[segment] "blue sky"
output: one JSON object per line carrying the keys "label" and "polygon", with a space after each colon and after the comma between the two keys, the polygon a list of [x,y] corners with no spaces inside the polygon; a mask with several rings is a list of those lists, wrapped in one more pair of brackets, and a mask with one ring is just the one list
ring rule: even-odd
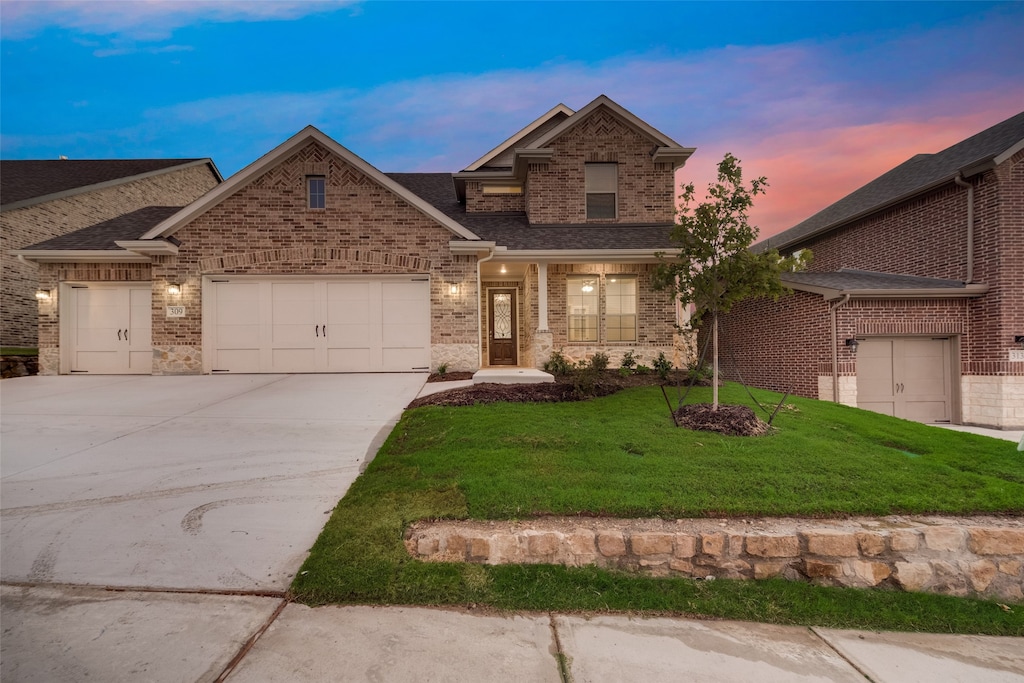
{"label": "blue sky", "polygon": [[227,177],[311,123],[384,171],[457,171],[560,101],[578,109],[603,92],[682,144],[699,148],[678,179],[705,185],[726,150],[741,158],[747,175],[767,175],[770,193],[759,200],[752,215],[765,236],[790,226],[918,152],[934,152],[1024,110],[1024,3],[954,2],[869,3],[485,2],[207,2],[202,0],[73,2],[4,0],[0,6],[0,155],[7,159],[58,158],[211,157]]}

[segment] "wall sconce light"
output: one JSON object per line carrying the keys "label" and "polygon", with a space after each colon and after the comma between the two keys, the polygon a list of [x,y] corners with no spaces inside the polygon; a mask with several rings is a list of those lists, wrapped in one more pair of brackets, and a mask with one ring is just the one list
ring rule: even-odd
{"label": "wall sconce light", "polygon": [[454,283],[449,285],[449,293],[454,296],[454,295],[458,295],[459,291],[459,285]]}
{"label": "wall sconce light", "polygon": [[42,301],[46,301],[51,300],[53,295],[52,290],[39,289],[35,293],[35,299]]}
{"label": "wall sconce light", "polygon": [[850,338],[845,340],[845,345],[850,348],[851,353],[856,354],[859,345],[859,341],[855,338]]}
{"label": "wall sconce light", "polygon": [[505,274],[507,273],[507,269],[505,265],[502,265],[500,271],[501,274]]}
{"label": "wall sconce light", "polygon": [[1023,350],[1024,348],[1024,335],[1015,335],[1014,338],[1014,343],[1016,343],[1020,345]]}
{"label": "wall sconce light", "polygon": [[167,287],[167,292],[169,295],[176,296],[180,295],[182,292],[182,288],[180,284],[171,283]]}

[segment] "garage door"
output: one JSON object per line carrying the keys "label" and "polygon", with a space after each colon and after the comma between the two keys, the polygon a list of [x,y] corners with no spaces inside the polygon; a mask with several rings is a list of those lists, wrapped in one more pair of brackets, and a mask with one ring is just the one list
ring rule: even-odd
{"label": "garage door", "polygon": [[151,284],[139,285],[80,284],[70,286],[65,318],[67,325],[65,339],[71,373],[109,374],[150,374],[152,370],[152,301]]}
{"label": "garage door", "polygon": [[859,407],[889,415],[922,422],[950,421],[952,415],[951,340],[947,338],[909,338],[870,338],[861,340],[857,354],[857,394]]}
{"label": "garage door", "polygon": [[262,373],[358,372],[428,371],[430,358],[430,291],[428,277],[412,277],[347,278],[316,280],[293,278],[257,279],[211,278],[203,291],[211,372]]}

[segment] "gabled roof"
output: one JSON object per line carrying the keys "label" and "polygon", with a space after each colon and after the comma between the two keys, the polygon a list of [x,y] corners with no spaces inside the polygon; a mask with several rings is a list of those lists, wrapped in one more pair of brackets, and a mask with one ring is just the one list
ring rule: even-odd
{"label": "gabled roof", "polygon": [[19,253],[38,251],[69,250],[116,250],[120,248],[115,242],[126,240],[136,240],[147,231],[178,211],[183,207],[151,206],[140,209],[24,248]]}
{"label": "gabled roof", "polygon": [[468,166],[464,171],[475,171],[488,166],[506,166],[511,167],[511,163],[496,162],[502,157],[513,150],[517,146],[525,145],[534,137],[541,135],[564,119],[573,115],[574,111],[565,105],[560,103]]}
{"label": "gabled roof", "polygon": [[795,226],[754,246],[754,250],[770,248],[783,249],[820,234],[953,181],[957,177],[969,177],[994,167],[1024,148],[1024,112],[1004,121],[935,154],[919,154]]}
{"label": "gabled roof", "polygon": [[210,158],[196,159],[121,159],[99,160],[0,160],[0,210],[7,211],[130,182],[143,178],[179,170],[191,166],[207,164],[218,181],[223,180],[219,171]]}
{"label": "gabled roof", "polygon": [[308,126],[283,143],[238,172],[223,183],[145,233],[140,239],[151,240],[169,237],[186,224],[226,199],[309,143],[315,141],[356,169],[400,197],[422,213],[440,224],[462,239],[475,240],[477,236],[417,195],[393,180],[370,164],[313,126]]}
{"label": "gabled roof", "polygon": [[557,225],[530,225],[525,212],[482,213],[468,212],[458,200],[452,175],[445,173],[393,173],[388,176],[419,196],[456,221],[465,226],[482,240],[494,243],[497,247],[516,252],[579,252],[610,251],[633,258],[651,256],[656,251],[669,251],[678,247],[670,240],[673,224]]}
{"label": "gabled roof", "polygon": [[851,269],[842,269],[832,272],[796,272],[780,274],[780,280],[787,286],[796,290],[817,293],[830,301],[849,294],[851,298],[955,298],[980,296],[988,291],[988,285],[967,284],[962,281]]}

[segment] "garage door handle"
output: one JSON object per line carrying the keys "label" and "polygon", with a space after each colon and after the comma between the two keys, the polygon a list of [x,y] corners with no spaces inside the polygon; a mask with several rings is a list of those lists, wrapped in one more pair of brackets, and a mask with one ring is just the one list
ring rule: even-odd
{"label": "garage door handle", "polygon": [[128,329],[125,329],[124,332],[124,341],[126,341],[127,342],[129,340],[128,335]]}
{"label": "garage door handle", "polygon": [[316,336],[319,337],[319,325],[317,325],[316,327],[315,325]]}
{"label": "garage door handle", "polygon": [[322,335],[326,340],[326,325],[323,325],[322,328]]}
{"label": "garage door handle", "polygon": [[117,332],[118,336],[118,341],[122,340],[122,332],[119,328]]}

